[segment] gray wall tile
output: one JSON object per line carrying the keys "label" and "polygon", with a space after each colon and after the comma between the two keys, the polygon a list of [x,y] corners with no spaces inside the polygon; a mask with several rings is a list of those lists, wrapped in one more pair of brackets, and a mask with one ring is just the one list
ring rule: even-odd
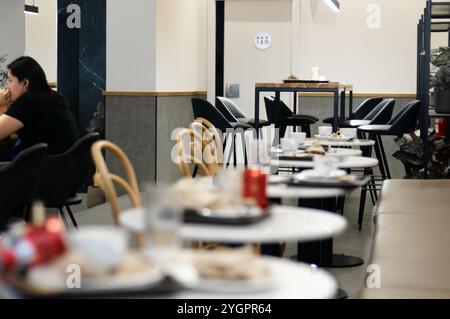
{"label": "gray wall tile", "polygon": [[[156,180],[155,168],[156,164],[156,97],[139,97],[107,96],[105,102],[105,135],[106,139],[116,144],[123,149],[128,156],[135,169],[138,181],[141,186],[146,182]],[[124,176],[124,173],[116,159],[108,153],[106,157],[108,168],[113,172],[118,172],[120,176]]]}
{"label": "gray wall tile", "polygon": [[[171,139],[172,132],[177,128],[187,127],[194,119],[191,100],[194,96],[181,96],[173,97],[157,97],[157,170],[156,174],[157,182],[170,183],[178,180],[181,176],[181,174],[176,166],[171,159],[171,153],[172,149],[175,145],[175,141]],[[195,96],[200,98],[205,98],[205,96]]]}
{"label": "gray wall tile", "polygon": [[[191,96],[147,97],[105,96],[105,133],[106,139],[118,145],[122,148],[129,157],[135,169],[138,180],[141,186],[147,181],[169,183],[176,181],[182,176],[171,159],[171,151],[175,143],[171,138],[172,131],[177,128],[186,127],[193,121],[193,113],[191,103]],[[116,172],[121,176],[125,175],[116,159],[107,153],[106,159],[108,166],[112,172]],[[196,96],[202,98],[206,96]]]}

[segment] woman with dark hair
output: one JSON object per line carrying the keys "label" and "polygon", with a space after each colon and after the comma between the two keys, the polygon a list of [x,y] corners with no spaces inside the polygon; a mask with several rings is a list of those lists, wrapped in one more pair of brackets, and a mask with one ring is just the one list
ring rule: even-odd
{"label": "woman with dark hair", "polygon": [[79,133],[75,119],[69,108],[65,98],[50,88],[47,81],[46,76],[41,66],[32,57],[20,57],[8,65],[8,75],[9,83],[7,89],[0,92],[0,112],[5,114],[0,115],[0,140],[6,138],[15,132],[19,137],[24,149],[38,143],[48,143],[48,155],[63,153],[79,139]]}

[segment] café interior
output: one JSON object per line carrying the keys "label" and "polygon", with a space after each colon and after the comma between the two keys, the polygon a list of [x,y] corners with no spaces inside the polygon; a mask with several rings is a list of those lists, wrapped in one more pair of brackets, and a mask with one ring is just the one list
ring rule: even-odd
{"label": "caf\u00e9 interior", "polygon": [[[0,298],[57,298],[246,299],[442,299],[450,298],[450,180],[450,2],[428,0],[16,0],[1,2],[0,88],[6,96],[11,93],[11,61],[29,55],[41,65],[50,88],[65,98],[79,132],[79,139],[61,154],[47,154],[51,143],[44,139],[9,156],[20,144],[24,128],[0,140]],[[11,116],[19,98],[10,101],[0,118]]]}

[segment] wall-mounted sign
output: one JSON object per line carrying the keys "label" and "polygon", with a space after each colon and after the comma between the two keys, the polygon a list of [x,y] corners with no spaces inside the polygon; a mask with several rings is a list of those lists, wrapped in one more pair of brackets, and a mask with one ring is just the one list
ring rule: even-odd
{"label": "wall-mounted sign", "polygon": [[271,46],[272,42],[271,35],[266,32],[259,32],[255,37],[254,42],[256,47],[261,50],[265,50],[269,48]]}

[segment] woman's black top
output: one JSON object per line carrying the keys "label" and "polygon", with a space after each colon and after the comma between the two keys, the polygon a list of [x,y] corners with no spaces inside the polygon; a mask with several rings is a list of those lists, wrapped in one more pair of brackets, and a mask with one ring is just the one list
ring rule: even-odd
{"label": "woman's black top", "polygon": [[23,123],[24,127],[17,132],[24,149],[39,143],[46,143],[48,146],[47,155],[52,155],[62,153],[71,147],[79,139],[79,133],[75,119],[73,115],[68,107],[59,105],[52,94],[45,92],[26,92],[11,105],[5,114],[14,118]]}

